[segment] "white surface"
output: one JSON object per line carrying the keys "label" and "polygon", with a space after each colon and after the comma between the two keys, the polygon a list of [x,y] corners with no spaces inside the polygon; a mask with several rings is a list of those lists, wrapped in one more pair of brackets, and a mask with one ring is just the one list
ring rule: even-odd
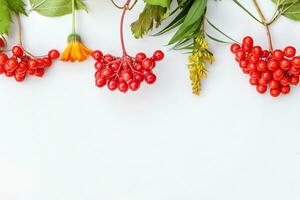
{"label": "white surface", "polygon": [[[1,129],[0,134],[0,200],[7,200],[163,200],[265,200],[300,199],[300,134],[299,130],[300,88],[293,88],[290,95],[274,99],[266,95],[258,95],[253,87],[248,84],[248,77],[242,74],[227,46],[209,42],[217,60],[209,69],[209,78],[203,82],[203,93],[201,97],[191,95],[190,84],[186,67],[186,56],[174,51],[168,52],[166,60],[160,64],[155,71],[159,78],[154,87],[145,86],[137,93],[120,94],[94,87],[94,75],[93,63],[91,59],[82,64],[70,64],[56,63],[52,69],[48,71],[43,79],[30,78],[23,84],[18,84],[12,79],[0,76]],[[87,45],[94,49],[99,48],[105,52],[120,54],[118,31],[120,12],[112,7],[109,1],[95,1],[87,1],[91,9],[90,14],[79,13],[78,29]],[[57,19],[48,19],[33,13],[28,20],[23,18],[25,29],[26,45],[32,52],[41,54],[54,47],[63,50],[65,46],[65,39],[70,29],[70,16]],[[257,42],[266,47],[265,30],[230,1],[225,0],[217,3],[210,0],[208,18],[230,35],[240,40],[244,36],[249,34],[256,38]],[[298,23],[282,18],[272,28],[275,46],[281,48],[293,43],[300,50],[299,32],[300,28]],[[165,46],[171,34],[157,38],[147,37],[140,41],[133,39],[127,27],[126,34],[126,42],[130,53],[144,51],[149,54],[158,49],[169,50]],[[125,19],[129,23],[136,19],[141,3]],[[275,8],[270,4],[265,2],[263,8],[270,16]],[[255,12],[249,1],[241,1]]]}

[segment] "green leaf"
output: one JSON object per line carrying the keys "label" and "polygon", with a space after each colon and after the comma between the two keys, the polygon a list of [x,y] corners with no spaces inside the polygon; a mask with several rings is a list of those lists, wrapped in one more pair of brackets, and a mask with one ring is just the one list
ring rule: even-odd
{"label": "green leaf", "polygon": [[169,10],[170,6],[171,0],[145,0],[146,3],[150,5],[154,5],[159,6],[166,8],[168,8]]}
{"label": "green leaf", "polygon": [[7,2],[7,0],[0,0],[0,34],[8,34],[9,26],[11,22],[11,16],[9,6]]}
{"label": "green leaf", "polygon": [[300,0],[272,0],[277,6],[280,13],[281,14],[293,20],[300,21]]}
{"label": "green leaf", "polygon": [[200,29],[200,25],[203,17],[205,13],[205,11],[207,4],[207,0],[195,0],[192,6],[187,14],[183,23],[180,27],[179,29],[172,38],[169,43],[169,45],[179,42],[185,38],[198,29]]}
{"label": "green leaf", "polygon": [[[72,0],[30,0],[30,3],[33,9],[34,10],[40,14],[44,16],[54,17],[66,15],[72,13]],[[76,9],[81,9],[87,11],[87,8],[83,1],[79,0],[75,0],[75,5]]]}
{"label": "green leaf", "polygon": [[142,37],[151,30],[154,26],[154,24],[157,28],[161,23],[161,22],[165,17],[167,10],[166,8],[159,6],[147,4],[146,5],[143,11],[140,15],[138,19],[138,20],[131,24],[131,28],[133,35],[134,33],[135,38],[140,38]]}
{"label": "green leaf", "polygon": [[15,12],[16,13],[20,13],[26,15],[27,15],[27,14],[25,10],[25,2],[24,4],[23,0],[7,0],[8,5],[11,11]]}

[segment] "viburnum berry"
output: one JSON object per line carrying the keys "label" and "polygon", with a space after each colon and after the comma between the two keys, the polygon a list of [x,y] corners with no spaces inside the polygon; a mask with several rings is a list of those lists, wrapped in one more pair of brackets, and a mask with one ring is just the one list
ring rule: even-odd
{"label": "viburnum berry", "polygon": [[98,51],[94,51],[92,55],[92,56],[95,60],[100,61],[103,57],[103,53],[101,51],[97,50]]}
{"label": "viburnum berry", "polygon": [[164,56],[164,53],[160,50],[158,50],[154,52],[153,57],[154,61],[159,61],[163,60]]}
{"label": "viburnum berry", "polygon": [[59,52],[55,49],[48,52],[48,55],[39,57],[36,57],[24,50],[22,46],[17,45],[13,47],[11,51],[12,57],[8,57],[5,53],[0,53],[0,74],[4,73],[8,77],[14,77],[17,82],[23,82],[25,79],[27,75],[34,75],[38,77],[43,77],[46,68],[48,68],[52,65],[52,61],[59,58]]}
{"label": "viburnum berry", "polygon": [[256,91],[262,94],[265,93],[270,88],[269,94],[273,97],[277,97],[281,94],[288,94],[291,89],[291,85],[299,85],[300,67],[300,56],[296,56],[296,49],[290,45],[282,50],[278,49],[274,50],[264,50],[259,46],[254,44],[253,40],[249,35],[243,39],[241,47],[239,44],[232,44],[230,48],[231,52],[235,55],[235,59],[238,63],[243,72],[250,75],[249,84],[256,86]]}

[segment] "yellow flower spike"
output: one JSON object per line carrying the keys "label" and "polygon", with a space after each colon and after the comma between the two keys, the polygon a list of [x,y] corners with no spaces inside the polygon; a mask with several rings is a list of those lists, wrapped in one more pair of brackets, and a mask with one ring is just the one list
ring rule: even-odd
{"label": "yellow flower spike", "polygon": [[91,54],[92,56],[92,51],[83,44],[81,43],[81,39],[79,35],[77,34],[70,34],[68,38],[68,43],[67,47],[64,52],[63,52],[61,57],[61,61],[68,62],[76,62],[74,61],[82,62],[86,60]]}

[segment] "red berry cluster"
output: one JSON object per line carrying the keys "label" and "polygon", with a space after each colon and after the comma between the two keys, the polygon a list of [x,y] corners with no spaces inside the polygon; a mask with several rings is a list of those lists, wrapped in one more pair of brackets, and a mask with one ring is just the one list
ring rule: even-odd
{"label": "red berry cluster", "polygon": [[156,65],[156,62],[163,60],[164,56],[163,52],[159,50],[154,53],[152,57],[147,58],[146,54],[142,53],[138,53],[134,58],[125,54],[123,57],[115,57],[109,54],[104,55],[101,51],[98,50],[93,52],[93,58],[97,61],[94,66],[96,70],[95,76],[96,82],[96,86],[101,87],[107,86],[109,90],[113,91],[117,89],[125,94],[129,89],[134,92],[140,88],[140,84],[144,81],[149,84],[153,84],[156,80],[156,76],[152,71]]}
{"label": "red berry cluster", "polygon": [[236,44],[231,45],[231,52],[235,54],[235,58],[243,72],[250,75],[250,84],[256,86],[257,91],[262,94],[266,92],[269,85],[270,91],[270,96],[277,97],[281,94],[289,94],[291,87],[290,85],[296,85],[299,83],[300,67],[300,56],[296,56],[296,49],[291,46],[286,47],[283,51],[279,49],[272,51],[264,50],[259,46],[253,46],[253,39],[248,36],[243,39],[242,45]]}
{"label": "red berry cluster", "polygon": [[[56,50],[50,50],[47,56],[45,56],[37,58],[33,56],[27,52],[20,46],[14,46],[11,51],[12,55],[10,58],[7,54],[3,53],[5,52],[0,52],[0,74],[6,73],[4,74],[8,77],[14,77],[17,82],[21,82],[25,80],[27,74],[30,75],[34,75],[38,77],[43,77],[44,73],[45,73],[45,69],[51,67],[52,63],[52,60],[57,59],[58,59],[60,55],[58,51]],[[1,40],[0,43],[1,45]]]}

